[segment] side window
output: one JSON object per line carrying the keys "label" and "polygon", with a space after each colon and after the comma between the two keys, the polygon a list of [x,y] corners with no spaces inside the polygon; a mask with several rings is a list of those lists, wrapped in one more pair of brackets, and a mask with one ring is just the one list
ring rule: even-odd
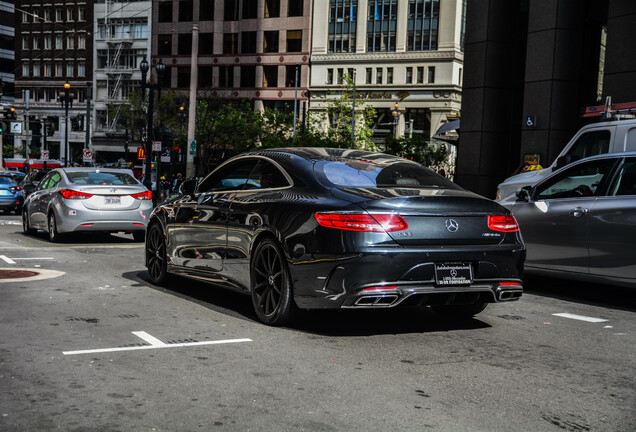
{"label": "side window", "polygon": [[198,188],[198,192],[217,192],[235,190],[240,190],[248,180],[252,171],[258,163],[258,159],[241,159],[230,163],[211,173],[201,182]]}
{"label": "side window", "polygon": [[55,186],[60,182],[61,178],[61,177],[60,173],[54,171],[50,178],[46,187],[47,189]]}
{"label": "side window", "polygon": [[628,130],[626,138],[625,146],[624,150],[627,151],[632,151],[636,150],[636,128],[632,128]]}
{"label": "side window", "polygon": [[566,170],[555,178],[538,186],[535,195],[535,200],[540,200],[560,198],[574,198],[588,196],[595,196],[601,193],[603,184],[616,159],[606,159],[593,161],[578,165]]}
{"label": "side window", "polygon": [[580,136],[570,149],[567,154],[570,158],[570,162],[574,162],[580,159],[590,156],[607,153],[609,150],[609,145],[611,137],[611,134],[609,130],[601,130],[599,131],[594,131],[586,133]]}
{"label": "side window", "polygon": [[290,185],[283,173],[278,168],[268,161],[261,160],[251,174],[245,186],[246,189],[251,189],[258,188],[262,189],[269,188],[277,188],[286,187]]}
{"label": "side window", "polygon": [[615,196],[636,195],[636,158],[630,158],[625,160],[623,164],[619,168],[614,183],[610,189],[608,195]]}
{"label": "side window", "polygon": [[41,190],[43,189],[47,189],[48,187],[48,185],[53,174],[53,172],[51,172],[43,178],[42,179],[38,184],[37,189]]}

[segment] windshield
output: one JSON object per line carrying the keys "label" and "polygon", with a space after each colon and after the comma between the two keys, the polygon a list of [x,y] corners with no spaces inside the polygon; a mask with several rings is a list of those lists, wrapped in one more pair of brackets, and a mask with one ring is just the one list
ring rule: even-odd
{"label": "windshield", "polygon": [[136,185],[140,183],[132,176],[126,173],[104,172],[88,172],[80,171],[78,172],[68,172],[66,173],[69,183],[85,185]]}
{"label": "windshield", "polygon": [[397,162],[389,164],[357,160],[343,160],[338,161],[330,160],[318,162],[315,167],[316,174],[320,181],[330,186],[342,187],[365,188],[432,188],[461,189],[449,180],[418,164],[409,162]]}

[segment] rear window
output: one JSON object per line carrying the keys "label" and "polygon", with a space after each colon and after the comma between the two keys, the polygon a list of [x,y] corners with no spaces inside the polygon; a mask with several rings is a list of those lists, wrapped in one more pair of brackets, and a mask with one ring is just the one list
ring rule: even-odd
{"label": "rear window", "polygon": [[140,183],[132,176],[126,173],[100,172],[67,172],[66,174],[70,183],[81,185],[136,185]]}
{"label": "rear window", "polygon": [[7,176],[0,176],[0,184],[13,184],[15,183],[12,178],[11,178]]}
{"label": "rear window", "polygon": [[418,164],[406,162],[398,162],[390,164],[380,164],[370,161],[350,160],[336,161],[320,161],[315,167],[316,174],[320,181],[330,186],[356,188],[430,188],[459,189],[459,187],[449,180]]}

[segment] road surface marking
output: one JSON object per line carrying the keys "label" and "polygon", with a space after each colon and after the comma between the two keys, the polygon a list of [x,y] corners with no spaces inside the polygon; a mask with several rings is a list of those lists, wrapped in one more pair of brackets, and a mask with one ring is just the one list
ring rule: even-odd
{"label": "road surface marking", "polygon": [[63,352],[64,355],[72,355],[116,352],[142,350],[167,348],[188,347],[192,346],[211,345],[248,342],[252,342],[252,340],[247,338],[239,339],[231,339],[211,341],[192,342],[182,343],[167,344],[143,331],[131,332],[151,345],[128,347],[120,347],[88,350],[66,351]]}
{"label": "road surface marking", "polygon": [[605,322],[608,322],[608,320],[604,319],[597,318],[584,316],[575,314],[565,313],[556,313],[551,315],[556,316],[572,319],[588,322],[595,323]]}
{"label": "road surface marking", "polygon": [[16,264],[16,262],[9,258],[4,255],[0,255],[0,259],[4,260],[7,264]]}
{"label": "road surface marking", "polygon": [[11,258],[14,260],[52,260],[55,258],[51,257],[27,257],[23,258]]}

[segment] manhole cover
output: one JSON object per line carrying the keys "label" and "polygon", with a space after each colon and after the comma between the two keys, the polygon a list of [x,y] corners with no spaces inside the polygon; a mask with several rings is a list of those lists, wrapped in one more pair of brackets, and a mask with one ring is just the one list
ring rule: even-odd
{"label": "manhole cover", "polygon": [[39,275],[39,273],[34,271],[20,270],[4,270],[0,269],[0,279],[14,279],[31,277]]}

